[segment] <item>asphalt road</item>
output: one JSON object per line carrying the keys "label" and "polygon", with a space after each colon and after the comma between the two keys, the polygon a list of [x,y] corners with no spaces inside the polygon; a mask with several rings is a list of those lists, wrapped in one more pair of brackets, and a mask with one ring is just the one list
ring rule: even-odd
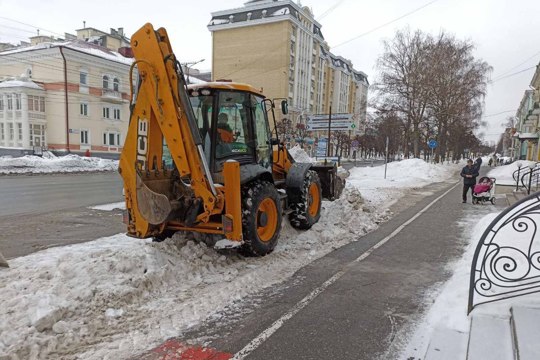
{"label": "asphalt road", "polygon": [[0,209],[0,251],[8,259],[24,255],[54,246],[58,246],[88,241],[102,237],[124,232],[125,228],[120,211],[106,211],[90,210],[89,206],[123,201],[122,182],[118,173],[114,172],[101,173],[38,175],[0,176],[0,197],[3,205]]}
{"label": "asphalt road", "polygon": [[120,175],[116,172],[109,172],[105,173],[67,174],[41,175],[28,176],[24,175],[10,176],[0,176],[0,197],[4,206],[0,207],[0,216],[30,214],[34,215],[81,207],[122,201],[122,181]]}
{"label": "asphalt road", "polygon": [[[464,250],[464,230],[458,221],[465,217],[479,218],[495,209],[491,205],[481,206],[461,203],[461,182],[457,184],[435,184],[428,187],[411,191],[391,209],[396,215],[376,231],[361,238],[357,241],[334,251],[297,272],[289,281],[277,288],[270,289],[256,298],[241,300],[244,305],[241,315],[234,311],[183,336],[181,342],[196,343],[205,338],[205,344],[220,351],[234,354],[249,348],[240,358],[251,359],[352,359],[394,359],[414,324],[428,310],[430,300],[424,296],[450,276],[447,265],[461,256]],[[341,276],[292,316],[286,317],[307,297],[341,272]],[[365,258],[361,258],[370,248],[396,231],[397,234]],[[269,333],[276,324],[283,325],[274,332]],[[406,226],[401,226],[417,215],[421,214]],[[432,203],[428,211],[421,211]],[[502,201],[498,208],[505,207]]]}

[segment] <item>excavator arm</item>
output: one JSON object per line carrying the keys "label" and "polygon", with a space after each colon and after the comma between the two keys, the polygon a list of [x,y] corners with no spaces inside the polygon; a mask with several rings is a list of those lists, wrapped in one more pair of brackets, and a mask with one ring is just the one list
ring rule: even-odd
{"label": "excavator arm", "polygon": [[[227,233],[218,222],[206,228],[226,234],[228,238],[241,240],[240,209],[230,209],[229,214],[224,214],[226,189],[229,185],[229,198],[234,191],[240,192],[239,182],[216,186],[213,182],[204,154],[197,122],[188,98],[185,81],[180,65],[172,51],[166,31],[162,28],[155,31],[151,24],[146,24],[132,36],[131,43],[135,59],[132,69],[136,66],[139,74],[139,84],[135,102],[132,108],[128,132],[120,161],[120,172],[124,180],[124,188],[128,213],[128,234],[137,237],[147,237],[162,233],[168,221],[176,221],[176,227],[189,229],[202,224],[211,224],[211,216],[222,214],[235,219],[236,228]],[[171,169],[164,165],[163,150],[166,146],[175,165]],[[227,168],[231,182],[237,182],[234,173],[240,168],[231,163]]]}

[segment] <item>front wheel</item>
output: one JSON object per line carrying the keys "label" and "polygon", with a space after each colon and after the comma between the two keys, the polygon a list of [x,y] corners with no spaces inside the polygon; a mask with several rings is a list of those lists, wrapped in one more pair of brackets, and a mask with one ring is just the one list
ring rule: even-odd
{"label": "front wheel", "polygon": [[242,246],[241,251],[244,255],[251,256],[264,256],[272,252],[277,244],[278,239],[281,228],[282,216],[278,191],[272,183],[265,181],[257,180],[244,186],[242,190],[242,223],[244,244]]}
{"label": "front wheel", "polygon": [[304,230],[309,229],[319,220],[320,216],[322,200],[322,190],[320,180],[318,175],[315,171],[309,170],[305,176],[303,186],[295,200],[290,202],[290,207],[292,211],[289,216],[290,223],[293,227]]}

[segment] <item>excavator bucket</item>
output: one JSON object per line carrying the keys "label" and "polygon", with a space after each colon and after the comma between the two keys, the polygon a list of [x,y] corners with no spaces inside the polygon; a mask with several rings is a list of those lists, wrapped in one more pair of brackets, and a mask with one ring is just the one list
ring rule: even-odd
{"label": "excavator bucket", "polygon": [[2,253],[0,251],[0,267],[9,267],[7,260],[3,257]]}
{"label": "excavator bucket", "polygon": [[322,197],[330,200],[334,200],[339,198],[345,186],[345,180],[339,177],[337,173],[337,166],[334,162],[333,164],[314,164],[310,169],[317,173],[321,182],[322,192]]}

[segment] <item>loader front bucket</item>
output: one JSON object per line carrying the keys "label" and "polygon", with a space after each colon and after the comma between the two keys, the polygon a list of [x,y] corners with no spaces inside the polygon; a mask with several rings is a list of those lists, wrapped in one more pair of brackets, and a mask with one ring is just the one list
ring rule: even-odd
{"label": "loader front bucket", "polygon": [[339,198],[345,186],[345,180],[339,177],[337,173],[337,166],[334,162],[334,164],[319,164],[313,165],[310,169],[315,171],[318,175],[321,182],[322,192],[322,197],[332,201]]}

